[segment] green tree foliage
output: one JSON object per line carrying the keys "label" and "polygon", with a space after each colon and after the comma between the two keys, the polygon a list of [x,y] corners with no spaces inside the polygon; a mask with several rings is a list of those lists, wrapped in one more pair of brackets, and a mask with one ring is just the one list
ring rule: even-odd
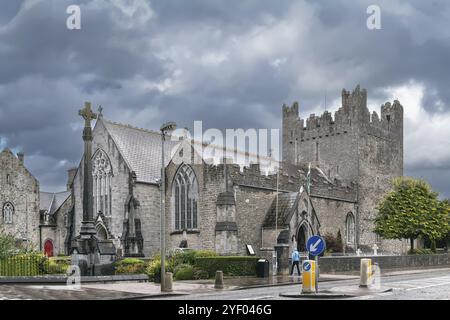
{"label": "green tree foliage", "polygon": [[14,237],[14,236],[6,234],[1,229],[0,231],[0,259],[6,258],[7,257],[11,255],[17,250],[16,247],[16,241]]}
{"label": "green tree foliage", "polygon": [[326,244],[326,249],[328,253],[342,253],[343,251],[343,242],[340,230],[339,228],[337,235],[335,237],[332,233],[328,233],[324,235],[324,239]]}
{"label": "green tree foliage", "polygon": [[403,177],[405,178],[398,178],[393,180],[393,190],[385,196],[378,207],[379,211],[378,215],[375,220],[375,233],[385,238],[392,239],[410,239],[411,247],[412,252],[414,249],[414,239],[421,237],[428,237],[431,241],[435,241],[444,238],[447,234],[449,230],[449,218],[450,207],[446,201],[439,201],[437,193],[433,192],[430,185],[424,181],[416,179]]}

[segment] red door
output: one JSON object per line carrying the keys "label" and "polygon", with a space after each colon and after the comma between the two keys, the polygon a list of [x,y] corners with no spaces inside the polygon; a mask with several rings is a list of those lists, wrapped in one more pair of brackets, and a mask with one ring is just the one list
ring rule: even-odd
{"label": "red door", "polygon": [[53,244],[51,240],[46,240],[45,244],[44,245],[44,251],[46,256],[51,257],[53,256]]}

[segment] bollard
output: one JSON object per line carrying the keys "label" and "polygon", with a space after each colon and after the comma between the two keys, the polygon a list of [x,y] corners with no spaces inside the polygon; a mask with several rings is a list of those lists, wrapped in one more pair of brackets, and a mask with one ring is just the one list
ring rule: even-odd
{"label": "bollard", "polygon": [[169,272],[166,272],[165,281],[165,292],[171,292],[173,291],[172,287],[173,289],[172,283],[173,285],[173,273]]}
{"label": "bollard", "polygon": [[316,262],[313,260],[304,260],[302,263],[302,294],[307,293],[315,293],[316,291]]}
{"label": "bollard", "polygon": [[222,271],[216,271],[215,283],[214,288],[217,289],[222,289],[224,288],[223,273]]}
{"label": "bollard", "polygon": [[360,287],[366,288],[371,284],[372,280],[372,260],[370,259],[361,259],[360,262]]}

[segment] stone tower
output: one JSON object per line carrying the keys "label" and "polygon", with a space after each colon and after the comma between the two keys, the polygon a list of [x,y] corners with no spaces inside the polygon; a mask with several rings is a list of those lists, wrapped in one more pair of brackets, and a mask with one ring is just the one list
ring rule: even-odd
{"label": "stone tower", "polygon": [[283,161],[294,164],[302,164],[311,162],[313,166],[317,166],[332,179],[340,179],[344,181],[356,183],[358,191],[357,233],[357,244],[370,246],[378,241],[373,233],[373,219],[376,213],[375,209],[384,192],[389,188],[392,178],[403,175],[403,108],[398,101],[382,105],[380,117],[375,111],[371,114],[367,107],[367,91],[357,86],[353,92],[342,90],[342,107],[334,113],[334,119],[331,113],[326,111],[320,117],[312,114],[306,119],[299,118],[299,103],[295,103],[290,107],[283,104],[282,134],[283,140],[282,151]]}

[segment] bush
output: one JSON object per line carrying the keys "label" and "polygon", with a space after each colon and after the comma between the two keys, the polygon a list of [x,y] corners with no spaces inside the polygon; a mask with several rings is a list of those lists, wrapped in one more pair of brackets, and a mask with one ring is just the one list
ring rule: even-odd
{"label": "bush", "polygon": [[174,268],[174,280],[192,280],[194,275],[193,270],[193,266],[188,264],[181,264]]}
{"label": "bush", "polygon": [[146,269],[146,274],[148,275],[149,279],[149,281],[152,281],[158,283],[161,281],[161,260],[159,259],[153,259],[148,265]]}
{"label": "bush", "polygon": [[216,271],[223,271],[224,275],[231,276],[256,276],[256,267],[258,258],[253,256],[215,256],[213,257],[200,257],[196,259],[195,266],[200,269],[206,271],[210,277],[215,275]]}
{"label": "bush", "polygon": [[197,267],[194,267],[193,270],[193,279],[196,280],[200,280],[209,279],[210,277],[207,271],[204,270]]}
{"label": "bush", "polygon": [[46,271],[47,274],[65,274],[71,264],[71,257],[64,256],[60,256],[58,257],[54,257],[48,258],[48,267]]}
{"label": "bush", "polygon": [[[159,256],[155,256],[149,263],[147,267],[145,269],[144,273],[148,275],[149,279],[149,281],[152,281],[158,283],[161,281],[161,260]],[[167,259],[166,262],[165,266],[166,272],[173,272],[174,268],[174,264],[172,259]]]}
{"label": "bush", "polygon": [[[201,258],[214,257],[218,255],[215,252],[210,250],[185,250],[183,251],[177,251],[170,254],[166,260],[166,272],[174,272],[174,280],[175,278],[175,270],[177,266],[184,265],[189,265],[194,267],[197,259]],[[145,273],[149,276],[149,281],[160,282],[161,274],[161,264],[159,255],[155,255],[153,259],[145,269]],[[203,278],[208,278],[209,274],[207,271],[203,270],[203,272],[197,271],[195,276]]]}
{"label": "bush", "polygon": [[332,233],[328,233],[324,235],[324,239],[326,243],[326,251],[329,253],[339,253],[343,252],[343,244],[341,235],[339,230],[336,237]]}
{"label": "bush", "polygon": [[408,254],[413,255],[418,255],[433,254],[432,250],[430,249],[417,249],[418,248],[411,250],[411,248],[408,252]]}
{"label": "bush", "polygon": [[145,270],[146,266],[144,261],[136,258],[126,258],[124,259],[119,261],[115,263],[115,273],[118,274],[141,274],[145,273]]}
{"label": "bush", "polygon": [[13,235],[5,234],[1,229],[0,231],[0,259],[4,259],[12,255],[16,251],[17,251],[16,245],[16,241]]}
{"label": "bush", "polygon": [[214,251],[208,250],[187,250],[185,251],[177,252],[168,258],[173,262],[174,266],[176,266],[180,264],[186,264],[195,265],[195,261],[197,258],[206,257],[210,257],[217,256],[217,255]]}

